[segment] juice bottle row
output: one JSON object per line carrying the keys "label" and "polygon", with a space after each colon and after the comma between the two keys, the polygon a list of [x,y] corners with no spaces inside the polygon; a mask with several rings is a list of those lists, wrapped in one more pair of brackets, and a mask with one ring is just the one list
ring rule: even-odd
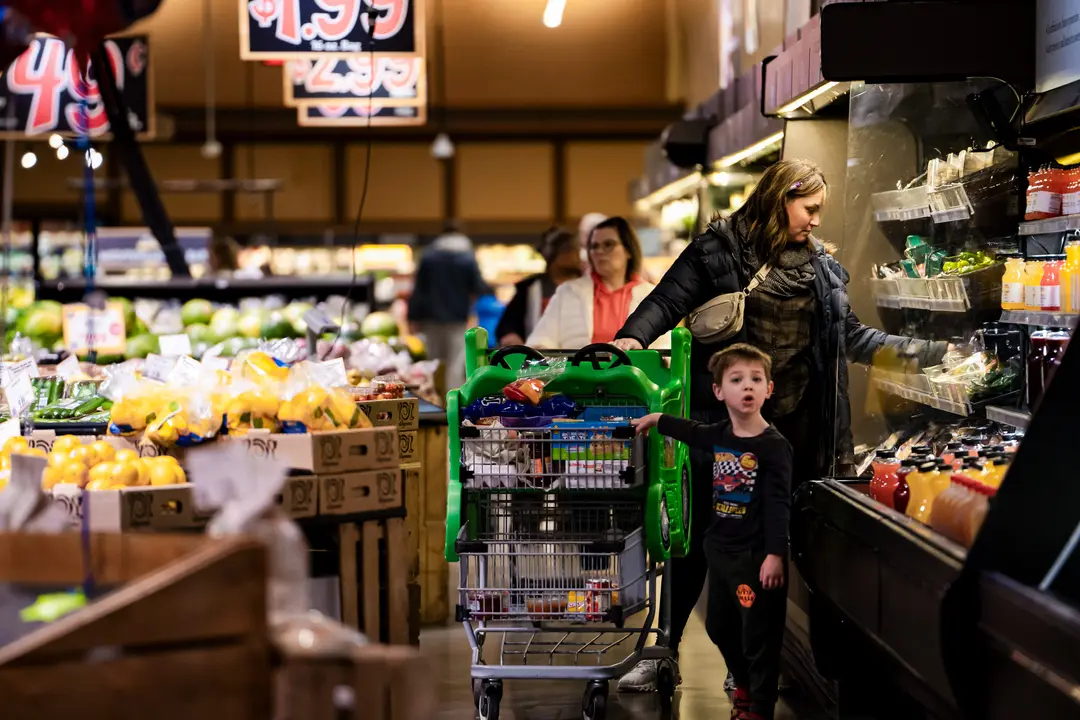
{"label": "juice bottle row", "polygon": [[1071,241],[1066,244],[1064,260],[1025,260],[1019,257],[1006,258],[1005,269],[1002,279],[1002,295],[1001,306],[1003,310],[1041,311],[1080,314],[1080,241]]}
{"label": "juice bottle row", "polygon": [[906,460],[899,460],[891,453],[879,453],[873,464],[874,474],[870,484],[870,494],[875,500],[924,524],[966,547],[970,547],[986,514],[990,497],[995,495],[1003,480],[1016,448],[1016,444],[981,447],[975,439],[966,438],[962,441],[947,444],[939,457],[927,446],[916,446]]}
{"label": "juice bottle row", "polygon": [[1031,221],[1055,217],[1080,214],[1080,168],[1058,169],[1046,167],[1029,174],[1026,201],[1025,220]]}

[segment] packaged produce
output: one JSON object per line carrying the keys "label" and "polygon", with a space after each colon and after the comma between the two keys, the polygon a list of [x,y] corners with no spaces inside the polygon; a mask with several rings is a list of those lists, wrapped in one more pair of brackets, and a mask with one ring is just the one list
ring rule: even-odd
{"label": "packaged produce", "polygon": [[245,435],[252,430],[266,430],[275,433],[278,429],[278,412],[282,404],[276,391],[243,379],[234,381],[225,411],[226,426],[230,435]]}
{"label": "packaged produce", "polygon": [[1023,310],[1025,306],[1024,293],[1024,259],[1017,257],[1005,260],[1005,269],[1002,279],[1002,295],[1001,306],[1003,310]]}
{"label": "packaged produce", "polygon": [[522,378],[507,385],[504,389],[504,393],[507,398],[513,401],[527,403],[534,406],[539,404],[544,390],[545,382],[539,378]]}
{"label": "packaged produce", "polygon": [[[371,421],[358,407],[346,382],[344,386],[334,386],[327,368],[316,363],[306,363],[294,368],[288,382],[282,392],[284,399],[276,413],[285,432],[306,432],[371,427]],[[230,416],[230,432],[233,423]]]}

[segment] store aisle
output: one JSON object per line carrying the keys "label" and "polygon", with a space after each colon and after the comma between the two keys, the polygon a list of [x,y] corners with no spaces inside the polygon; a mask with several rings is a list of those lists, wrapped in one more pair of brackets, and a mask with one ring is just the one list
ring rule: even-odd
{"label": "store aisle", "polygon": [[[707,638],[701,618],[695,612],[690,621],[683,643],[682,685],[677,693],[672,717],[681,720],[714,720],[727,717],[732,706],[722,687],[725,671],[720,654]],[[468,720],[475,717],[470,687],[468,644],[459,625],[426,630],[421,635],[421,649],[434,664],[433,673],[437,683],[438,709],[435,720]],[[572,720],[579,718],[583,683],[555,682],[507,682],[501,717],[507,720]],[[655,694],[618,694],[612,689],[608,720],[654,720],[661,717]],[[814,715],[795,712],[782,701],[776,712],[776,720],[803,720]]]}

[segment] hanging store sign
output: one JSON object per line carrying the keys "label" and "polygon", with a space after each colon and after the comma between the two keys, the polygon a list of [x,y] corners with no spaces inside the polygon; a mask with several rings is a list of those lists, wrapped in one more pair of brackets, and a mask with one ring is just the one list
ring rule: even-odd
{"label": "hanging store sign", "polygon": [[[423,52],[423,14],[418,0],[240,0],[241,58],[247,60],[292,59],[299,55],[315,56],[327,53],[360,53],[374,51],[381,53],[406,53]],[[377,12],[373,25],[369,9]]]}
{"label": "hanging store sign", "polygon": [[1080,80],[1080,4],[1074,0],[1039,0],[1036,13],[1036,91],[1041,93]]}
{"label": "hanging store sign", "polygon": [[415,105],[426,98],[426,76],[424,58],[418,55],[407,56],[385,56],[376,54],[373,62],[371,56],[365,55],[342,58],[297,59],[286,63],[283,73],[284,99],[286,107],[294,107],[331,102],[335,104],[365,104],[371,99],[377,100],[381,106]]}
{"label": "hanging store sign", "polygon": [[425,124],[427,119],[426,105],[402,106],[390,107],[377,102],[370,104],[366,101],[356,105],[333,104],[304,106],[297,109],[299,126],[308,127],[361,127],[420,126]]}
{"label": "hanging store sign", "polygon": [[[88,70],[89,81],[84,83],[78,61],[60,39],[39,35],[0,77],[0,137],[48,136],[52,134],[78,134],[86,130],[95,138],[109,134],[109,124],[98,88],[93,63]],[[153,109],[149,71],[149,54],[146,36],[108,39],[103,44],[105,54],[110,59],[117,85],[126,104],[131,128],[142,140],[153,135]],[[14,113],[9,115],[8,106],[14,102]],[[83,99],[86,103],[85,122],[83,112]]]}

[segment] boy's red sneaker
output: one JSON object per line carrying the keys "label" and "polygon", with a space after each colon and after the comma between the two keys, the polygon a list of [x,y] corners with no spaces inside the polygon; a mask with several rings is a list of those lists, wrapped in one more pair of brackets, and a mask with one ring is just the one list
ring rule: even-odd
{"label": "boy's red sneaker", "polygon": [[744,720],[750,717],[752,703],[749,691],[737,686],[733,696],[733,707],[731,715],[731,720]]}

